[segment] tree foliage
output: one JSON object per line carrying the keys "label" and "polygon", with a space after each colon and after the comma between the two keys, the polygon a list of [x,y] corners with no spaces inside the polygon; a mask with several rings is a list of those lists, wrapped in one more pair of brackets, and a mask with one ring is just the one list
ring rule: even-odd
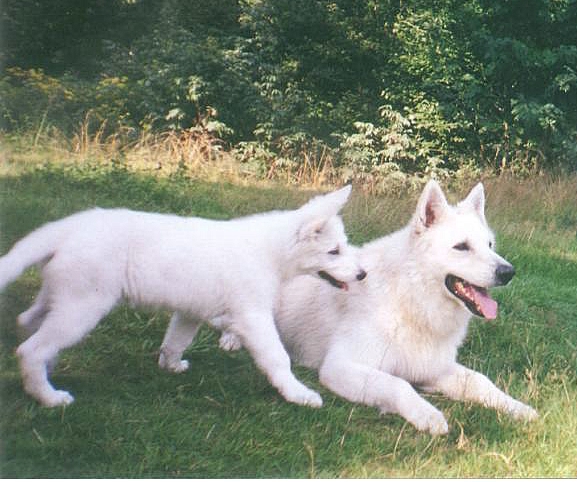
{"label": "tree foliage", "polygon": [[465,161],[496,168],[533,165],[577,167],[577,0],[331,0],[223,0],[215,3],[198,0],[55,0],[2,0],[0,31],[2,35],[0,94],[0,116],[3,130],[31,129],[48,122],[66,132],[90,113],[95,122],[106,123],[108,129],[161,130],[208,126],[220,137],[233,144],[257,141],[267,151],[322,145],[335,150],[343,166],[354,162],[366,169],[397,169],[407,173],[442,166],[453,170]]}

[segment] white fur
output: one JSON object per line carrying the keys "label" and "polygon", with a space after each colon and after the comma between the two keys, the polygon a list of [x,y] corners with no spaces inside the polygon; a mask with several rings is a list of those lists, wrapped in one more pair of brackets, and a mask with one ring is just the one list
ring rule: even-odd
{"label": "white fur", "polygon": [[[533,409],[505,394],[484,376],[457,363],[457,351],[465,337],[471,313],[444,285],[446,274],[454,274],[480,286],[487,287],[502,283],[495,279],[497,267],[512,267],[492,249],[494,238],[485,220],[483,186],[478,184],[465,200],[456,206],[449,206],[437,182],[430,181],[425,188],[412,221],[403,229],[368,244],[359,249],[361,263],[368,273],[366,280],[353,286],[348,293],[339,292],[326,284],[309,277],[297,277],[284,286],[275,317],[281,338],[294,361],[318,370],[321,383],[334,392],[351,401],[378,407],[381,411],[399,414],[420,430],[436,434],[448,433],[448,425],[442,413],[417,393],[413,385],[428,391],[442,393],[452,399],[472,401],[507,413],[518,419],[533,419],[538,415]],[[469,251],[454,249],[463,240],[470,245]],[[235,346],[226,333],[228,347]]]}
{"label": "white fur", "polygon": [[[349,250],[342,222],[337,214],[350,195],[349,186],[336,192],[316,197],[298,210],[266,213],[228,221],[217,221],[116,209],[110,210],[95,209],[79,213],[41,227],[18,242],[0,261],[0,289],[18,277],[26,267],[37,263],[44,264],[42,287],[34,305],[19,316],[19,323],[36,332],[17,348],[26,391],[45,406],[67,405],[74,400],[68,392],[53,389],[47,378],[47,367],[60,351],[77,343],[123,298],[133,304],[167,308],[175,311],[163,342],[159,363],[162,367],[177,372],[185,370],[189,364],[180,357],[191,341],[203,320],[222,319],[223,326],[240,338],[270,381],[288,401],[318,407],[323,403],[319,395],[299,382],[290,371],[290,360],[281,343],[274,325],[272,311],[281,285],[297,275],[315,274],[322,269],[343,282],[355,281],[362,271],[353,250]],[[341,254],[330,254],[338,246]]]}

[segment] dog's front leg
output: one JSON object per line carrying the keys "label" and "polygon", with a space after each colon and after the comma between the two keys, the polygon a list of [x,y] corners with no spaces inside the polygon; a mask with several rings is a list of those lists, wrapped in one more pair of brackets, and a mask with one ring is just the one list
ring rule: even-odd
{"label": "dog's front leg", "polygon": [[516,400],[499,389],[485,376],[456,363],[453,368],[445,375],[441,377],[426,390],[438,391],[455,400],[470,401],[507,413],[516,419],[525,420],[535,420],[538,416],[537,412],[531,407]]}
{"label": "dog's front leg", "polygon": [[250,352],[257,365],[271,383],[287,401],[306,406],[317,407],[323,406],[321,396],[297,380],[291,370],[291,362],[277,332],[272,313],[256,313],[252,312],[242,316],[233,317],[230,321],[230,331],[239,336],[243,346]]}
{"label": "dog's front leg", "polygon": [[448,433],[448,427],[445,417],[440,411],[419,395],[409,383],[402,379],[368,366],[334,356],[329,356],[324,361],[319,373],[321,383],[334,392],[350,401],[377,407],[384,413],[390,412],[400,415],[412,424],[419,430],[428,432],[434,435],[439,435]]}
{"label": "dog's front leg", "polygon": [[188,316],[183,313],[176,311],[171,318],[160,349],[159,362],[159,366],[164,369],[176,373],[180,373],[186,371],[189,367],[189,362],[186,360],[182,360],[182,355],[188,346],[192,343],[201,324],[199,320]]}

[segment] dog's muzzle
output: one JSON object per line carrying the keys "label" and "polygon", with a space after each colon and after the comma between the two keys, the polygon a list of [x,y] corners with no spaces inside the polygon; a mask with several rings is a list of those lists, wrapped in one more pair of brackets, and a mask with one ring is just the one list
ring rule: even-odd
{"label": "dog's muzzle", "polygon": [[457,298],[464,303],[468,310],[475,315],[488,319],[495,319],[497,315],[498,306],[496,301],[491,298],[486,288],[480,287],[472,284],[463,279],[453,275],[447,275],[445,279],[445,284],[448,290]]}
{"label": "dog's muzzle", "polygon": [[[487,288],[477,286],[463,279],[449,273],[445,279],[445,284],[448,290],[456,297],[463,302],[468,309],[475,315],[488,319],[496,319],[498,308],[498,304],[490,295]],[[504,263],[497,266],[494,276],[494,286],[502,286],[508,284],[515,274],[515,268],[510,264]]]}
{"label": "dog's muzzle", "polygon": [[348,290],[348,285],[346,282],[338,280],[327,272],[325,271],[320,271],[317,273],[320,278],[326,281],[334,287],[346,291]]}
{"label": "dog's muzzle", "polygon": [[[325,271],[320,271],[316,274],[322,279],[326,281],[334,287],[348,292],[348,284],[345,282],[337,279]],[[365,270],[362,269],[357,273],[356,278],[360,282],[366,278],[367,274]]]}
{"label": "dog's muzzle", "polygon": [[509,283],[515,274],[515,269],[512,265],[508,264],[500,264],[495,271],[495,278],[497,286],[503,286]]}

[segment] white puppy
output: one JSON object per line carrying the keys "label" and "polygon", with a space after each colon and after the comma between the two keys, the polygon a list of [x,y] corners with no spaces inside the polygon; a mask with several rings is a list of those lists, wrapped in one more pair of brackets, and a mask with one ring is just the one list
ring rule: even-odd
{"label": "white puppy", "polygon": [[225,327],[240,338],[269,380],[288,401],[317,407],[323,404],[320,396],[299,382],[291,372],[289,358],[281,343],[271,314],[281,286],[297,275],[315,274],[344,289],[348,289],[348,283],[365,276],[355,254],[349,249],[342,222],[338,213],[348,199],[351,189],[349,185],[339,191],[315,198],[297,210],[265,213],[229,221],[219,221],[131,211],[122,209],[84,211],[45,225],[19,241],[0,261],[0,289],[17,278],[29,265],[43,264],[43,283],[35,303],[19,317],[19,323],[36,332],[17,348],[26,391],[45,406],[67,405],[74,400],[68,392],[54,389],[47,378],[47,367],[62,349],[74,345],[87,335],[112,308],[124,299],[135,305],[169,308],[175,311],[161,349],[160,366],[176,372],[186,369],[187,363],[179,358],[203,321],[219,317],[226,321]]}

